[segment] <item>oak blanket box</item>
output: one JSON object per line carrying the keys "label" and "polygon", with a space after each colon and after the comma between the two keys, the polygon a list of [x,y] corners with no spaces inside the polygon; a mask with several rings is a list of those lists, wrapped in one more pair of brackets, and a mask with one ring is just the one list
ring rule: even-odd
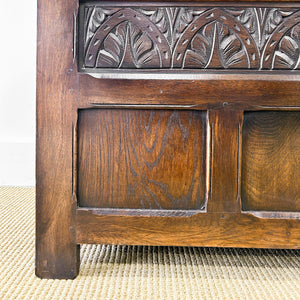
{"label": "oak blanket box", "polygon": [[36,222],[36,274],[42,278],[74,278],[79,273],[79,245],[85,243],[226,247],[300,248],[300,2],[279,1],[275,2],[155,1],[126,1],[38,0],[37,83],[37,146],[36,171],[37,189]]}

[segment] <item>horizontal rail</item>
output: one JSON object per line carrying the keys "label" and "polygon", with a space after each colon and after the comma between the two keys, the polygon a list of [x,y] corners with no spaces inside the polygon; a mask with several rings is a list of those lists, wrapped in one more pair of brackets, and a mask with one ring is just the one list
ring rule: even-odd
{"label": "horizontal rail", "polygon": [[119,244],[169,246],[167,245],[182,246],[231,247],[286,248],[300,249],[300,224],[299,220],[291,219],[268,219],[258,218],[250,214],[232,213],[201,213],[184,217],[180,216],[176,217],[172,216],[148,216],[126,215],[120,216],[112,215],[106,215],[100,210],[92,210],[88,208],[79,208],[77,211],[77,224],[76,228],[77,238],[77,243]]}

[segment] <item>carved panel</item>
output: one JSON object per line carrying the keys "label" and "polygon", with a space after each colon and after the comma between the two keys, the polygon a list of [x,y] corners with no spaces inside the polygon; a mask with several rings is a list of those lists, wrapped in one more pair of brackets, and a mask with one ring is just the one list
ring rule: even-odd
{"label": "carved panel", "polygon": [[84,4],[81,8],[80,20],[79,49],[80,54],[79,63],[81,70],[102,68],[115,69],[168,69],[172,70],[187,69],[245,69],[264,70],[283,69],[290,70],[299,69],[300,25],[300,9],[296,8],[211,7],[102,7],[98,5]]}

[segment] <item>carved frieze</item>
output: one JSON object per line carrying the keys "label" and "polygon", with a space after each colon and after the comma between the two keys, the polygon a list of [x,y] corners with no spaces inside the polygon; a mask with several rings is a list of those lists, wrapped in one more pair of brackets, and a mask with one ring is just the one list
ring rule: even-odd
{"label": "carved frieze", "polygon": [[169,70],[192,69],[243,69],[266,70],[283,69],[290,70],[299,69],[300,55],[300,9],[296,8],[212,7],[106,7],[98,5],[84,4],[81,8],[79,38],[79,69],[165,69]]}

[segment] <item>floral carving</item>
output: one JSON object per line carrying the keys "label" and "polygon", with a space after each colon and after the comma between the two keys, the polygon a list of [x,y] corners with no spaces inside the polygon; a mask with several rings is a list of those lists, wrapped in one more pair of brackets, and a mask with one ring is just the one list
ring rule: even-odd
{"label": "floral carving", "polygon": [[80,21],[80,68],[131,69],[220,69],[250,69],[261,70],[284,69],[299,69],[300,51],[300,10],[295,8],[217,7],[137,7],[133,8],[121,7],[107,7],[83,3]]}
{"label": "floral carving", "polygon": [[248,68],[248,63],[246,54],[242,44],[235,34],[230,31],[230,29],[219,23],[215,22],[205,26],[191,39],[190,47],[186,52],[186,56],[184,60],[184,68],[206,68],[214,67],[212,68]]}
{"label": "floral carving", "polygon": [[130,22],[124,22],[117,26],[116,29],[109,33],[103,42],[103,48],[99,52],[96,67],[130,68],[153,67],[157,66],[157,62],[159,65],[159,56],[153,42],[148,35],[135,25]]}
{"label": "floral carving", "polygon": [[300,24],[299,24],[292,28],[290,32],[282,38],[278,46],[278,50],[275,51],[272,67],[275,69],[299,69],[300,59]]}

